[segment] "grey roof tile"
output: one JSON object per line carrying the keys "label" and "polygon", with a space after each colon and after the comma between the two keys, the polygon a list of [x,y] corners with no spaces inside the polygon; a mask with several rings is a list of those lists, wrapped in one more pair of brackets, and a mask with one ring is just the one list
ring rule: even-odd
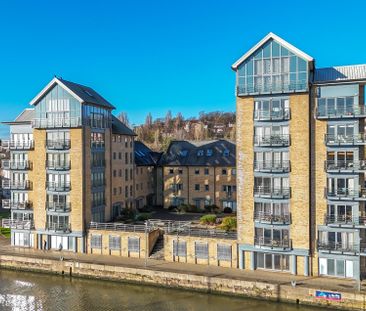
{"label": "grey roof tile", "polygon": [[115,134],[133,136],[137,136],[132,129],[131,129],[122,122],[116,117],[112,115],[112,133]]}
{"label": "grey roof tile", "polygon": [[334,67],[315,69],[314,81],[316,83],[338,81],[364,80],[366,80],[366,63],[361,65],[339,66]]}

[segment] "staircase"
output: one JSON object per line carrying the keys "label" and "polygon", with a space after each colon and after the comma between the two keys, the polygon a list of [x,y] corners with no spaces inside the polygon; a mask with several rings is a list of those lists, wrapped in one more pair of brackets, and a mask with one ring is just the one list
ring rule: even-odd
{"label": "staircase", "polygon": [[149,258],[159,260],[164,260],[164,235],[160,235],[157,241],[156,242],[154,247],[151,253]]}

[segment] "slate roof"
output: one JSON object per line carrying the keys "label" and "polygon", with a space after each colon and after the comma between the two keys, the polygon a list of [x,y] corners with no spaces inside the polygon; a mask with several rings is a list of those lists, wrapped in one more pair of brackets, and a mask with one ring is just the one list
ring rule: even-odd
{"label": "slate roof", "polygon": [[14,121],[10,121],[4,122],[1,123],[8,124],[19,124],[21,123],[26,124],[31,123],[33,119],[35,116],[35,110],[32,108],[26,108],[18,115]]}
{"label": "slate roof", "polygon": [[159,162],[159,165],[164,166],[207,166],[230,167],[236,166],[236,147],[234,143],[227,140],[216,140],[214,141],[197,142],[187,141],[172,141],[166,153],[163,154]]}
{"label": "slate roof", "polygon": [[153,151],[140,141],[136,141],[134,142],[134,146],[135,164],[138,166],[155,166],[160,158],[161,154],[162,153],[155,152]]}
{"label": "slate roof", "polygon": [[361,64],[363,65],[358,65],[340,66],[325,68],[315,69],[314,81],[316,83],[322,83],[335,81],[335,82],[339,81],[366,80],[366,64]]}
{"label": "slate roof", "polygon": [[80,84],[65,80],[61,78],[57,78],[58,80],[71,90],[84,101],[84,102],[101,106],[111,109],[115,109],[115,107],[111,104],[98,93],[91,88]]}
{"label": "slate roof", "polygon": [[115,134],[133,136],[137,136],[132,129],[131,129],[122,122],[116,117],[112,115],[112,133]]}

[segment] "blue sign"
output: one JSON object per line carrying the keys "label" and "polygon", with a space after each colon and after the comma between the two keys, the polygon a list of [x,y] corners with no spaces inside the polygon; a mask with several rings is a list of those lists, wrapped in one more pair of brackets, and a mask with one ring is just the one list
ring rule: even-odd
{"label": "blue sign", "polygon": [[341,301],[341,295],[342,294],[333,292],[319,291],[317,290],[315,294],[315,297],[321,299],[336,301]]}

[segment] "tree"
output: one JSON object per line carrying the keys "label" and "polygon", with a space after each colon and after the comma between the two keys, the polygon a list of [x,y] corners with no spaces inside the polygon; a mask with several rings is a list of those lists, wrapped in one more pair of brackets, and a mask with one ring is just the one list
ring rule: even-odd
{"label": "tree", "polygon": [[124,124],[129,127],[130,125],[128,116],[126,112],[120,112],[117,116],[118,119]]}
{"label": "tree", "polygon": [[146,117],[145,122],[145,126],[149,128],[152,126],[153,121],[152,116],[150,111]]}
{"label": "tree", "polygon": [[169,110],[166,115],[165,117],[165,121],[164,126],[166,131],[169,131],[171,124],[172,118],[172,114],[170,110]]}

